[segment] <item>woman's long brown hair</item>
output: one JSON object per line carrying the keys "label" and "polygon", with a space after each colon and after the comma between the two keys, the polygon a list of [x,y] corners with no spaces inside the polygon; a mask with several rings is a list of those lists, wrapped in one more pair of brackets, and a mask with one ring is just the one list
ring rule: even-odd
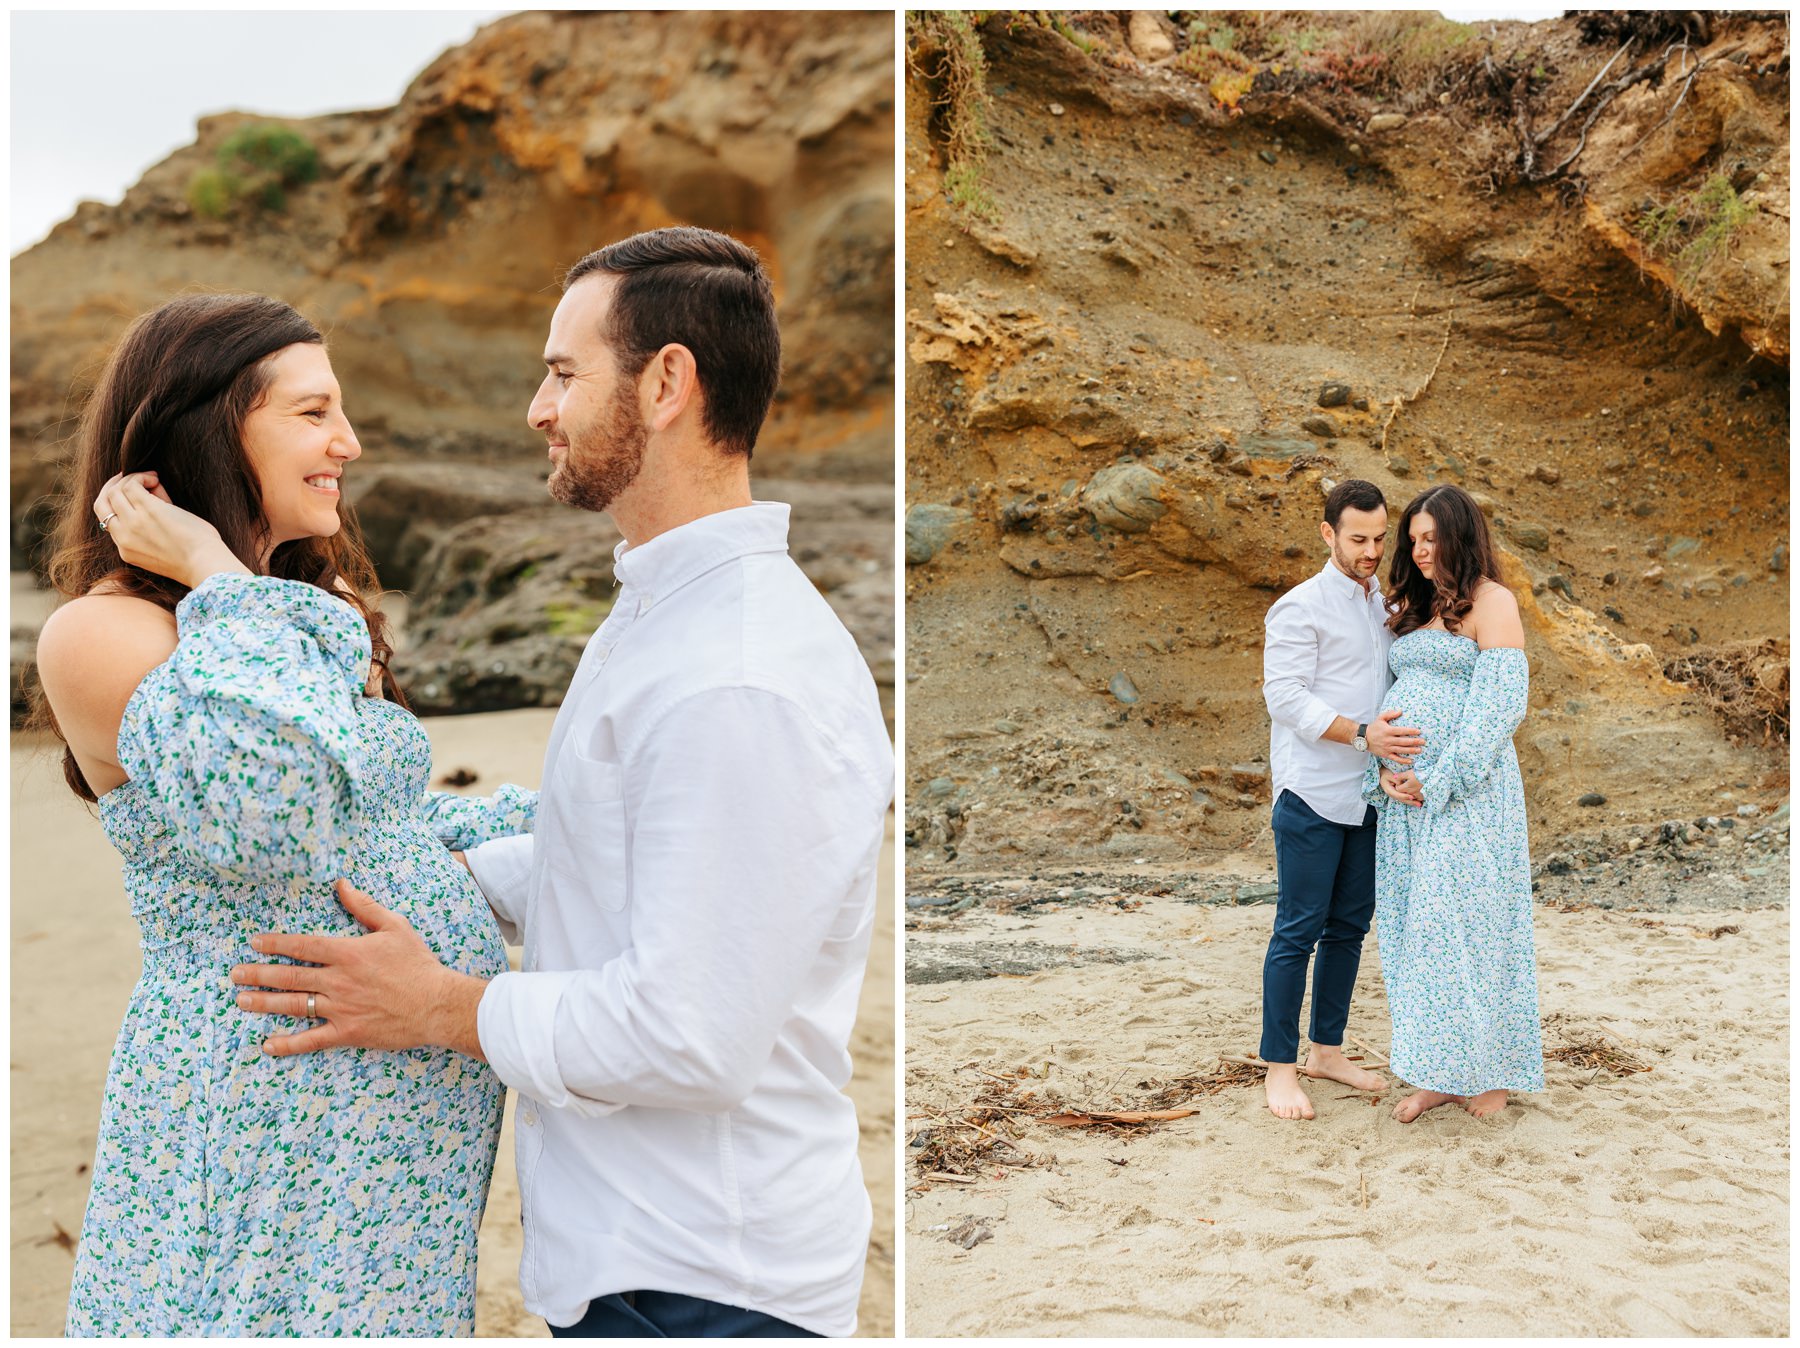
{"label": "woman's long brown hair", "polygon": [[[407,705],[388,667],[392,652],[385,617],[364,598],[380,589],[374,569],[348,504],[339,503],[342,526],[337,534],[282,543],[259,565],[270,535],[258,481],[243,447],[242,426],[272,384],[272,357],[295,343],[324,344],[321,332],[290,306],[276,299],[252,294],[198,294],[179,297],[134,320],[114,349],[82,417],[66,492],[59,505],[48,578],[66,602],[100,588],[148,600],[172,612],[189,590],[179,582],[124,563],[94,518],[91,506],[108,480],[121,473],[154,471],[174,504],[211,523],[234,554],[253,572],[310,583],[351,603],[367,622],[383,697]],[[96,801],[40,687],[35,692],[30,725],[49,729],[65,742],[64,775],[71,789],[84,800]]]}
{"label": "woman's long brown hair", "polygon": [[[1486,519],[1470,494],[1452,484],[1441,484],[1418,495],[1404,508],[1398,523],[1386,600],[1390,614],[1386,624],[1399,638],[1441,617],[1447,630],[1455,633],[1473,605],[1475,592],[1484,580],[1499,581],[1499,568]],[[1427,580],[1413,560],[1410,524],[1421,512],[1430,516],[1435,526],[1433,577]]]}

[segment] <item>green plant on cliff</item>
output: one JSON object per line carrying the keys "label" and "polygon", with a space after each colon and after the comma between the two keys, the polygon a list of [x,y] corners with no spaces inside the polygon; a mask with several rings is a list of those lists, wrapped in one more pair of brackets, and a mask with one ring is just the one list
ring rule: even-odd
{"label": "green plant on cliff", "polygon": [[1260,68],[1257,61],[1238,50],[1240,31],[1228,23],[1205,16],[1191,19],[1186,28],[1188,45],[1173,61],[1174,68],[1193,77],[1199,83],[1205,85],[1211,97],[1221,106],[1236,114],[1242,98],[1251,91]]}
{"label": "green plant on cliff", "polygon": [[215,168],[204,168],[196,172],[189,181],[186,195],[188,204],[195,213],[211,219],[217,219],[229,215],[235,204],[234,185],[226,174]]}
{"label": "green plant on cliff", "polygon": [[1726,175],[1715,172],[1697,187],[1643,213],[1636,224],[1637,232],[1652,252],[1672,262],[1682,283],[1691,284],[1705,265],[1727,247],[1737,230],[1754,216],[1755,210],[1740,198]]}
{"label": "green plant on cliff", "polygon": [[215,154],[215,166],[198,170],[188,182],[187,201],[195,212],[209,218],[223,218],[243,206],[276,211],[285,209],[289,189],[316,179],[319,173],[318,152],[309,139],[293,131],[267,124],[255,124],[238,129],[222,142]]}
{"label": "green plant on cliff", "polygon": [[[1240,77],[1221,86],[1228,93],[1239,83],[1247,87],[1261,75],[1288,76],[1397,100],[1401,106],[1415,106],[1442,91],[1481,59],[1474,26],[1448,21],[1429,11],[1344,12],[1332,15],[1300,11],[1233,11],[1227,14],[1200,12],[1185,15],[1188,44],[1175,65],[1209,86],[1225,72]],[[1238,63],[1226,72],[1220,57],[1239,57]]]}
{"label": "green plant on cliff", "polygon": [[945,161],[944,186],[952,203],[971,214],[992,220],[998,216],[998,206],[983,180],[983,169],[992,140],[988,125],[989,108],[985,55],[975,28],[977,16],[963,11],[908,11],[906,21],[909,72],[931,90],[932,128],[942,144]]}

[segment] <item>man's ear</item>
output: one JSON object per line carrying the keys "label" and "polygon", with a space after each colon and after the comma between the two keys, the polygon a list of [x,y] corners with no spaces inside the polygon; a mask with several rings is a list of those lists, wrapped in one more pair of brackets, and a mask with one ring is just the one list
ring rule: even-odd
{"label": "man's ear", "polygon": [[1322,539],[1330,546],[1334,546],[1334,531],[1328,522],[1321,520],[1319,528]]}
{"label": "man's ear", "polygon": [[700,394],[696,362],[690,350],[681,344],[668,344],[652,356],[639,380],[640,408],[644,425],[652,431],[662,431],[672,425],[691,407],[698,407]]}

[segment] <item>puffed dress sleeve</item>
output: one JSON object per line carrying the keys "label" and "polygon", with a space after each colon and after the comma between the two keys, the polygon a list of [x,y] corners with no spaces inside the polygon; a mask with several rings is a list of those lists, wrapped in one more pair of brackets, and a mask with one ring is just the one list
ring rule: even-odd
{"label": "puffed dress sleeve", "polygon": [[1455,800],[1468,798],[1485,786],[1511,746],[1511,737],[1525,717],[1528,704],[1528,665],[1522,648],[1496,647],[1479,651],[1454,737],[1430,766],[1417,771],[1428,816],[1439,813]]}
{"label": "puffed dress sleeve", "polygon": [[475,797],[439,791],[426,792],[424,808],[427,823],[439,839],[451,850],[466,851],[498,838],[534,833],[539,792],[505,784],[491,796]]}
{"label": "puffed dress sleeve", "polygon": [[227,878],[242,882],[285,880],[327,885],[349,872],[352,848],[364,813],[356,718],[370,657],[369,631],[356,609],[308,582],[221,572],[191,591],[177,606],[178,648],[146,676],[128,703],[118,735],[119,764],[174,831],[178,844]]}

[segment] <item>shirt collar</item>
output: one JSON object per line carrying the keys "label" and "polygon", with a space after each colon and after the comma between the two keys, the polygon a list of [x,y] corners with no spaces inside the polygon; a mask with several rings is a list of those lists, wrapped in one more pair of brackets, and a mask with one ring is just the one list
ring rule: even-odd
{"label": "shirt collar", "polygon": [[1370,588],[1366,594],[1358,583],[1339,569],[1329,557],[1322,571],[1327,587],[1335,587],[1337,592],[1360,602],[1370,602],[1381,595],[1378,576],[1372,576]]}
{"label": "shirt collar", "polygon": [[621,541],[614,550],[615,579],[638,590],[651,602],[659,601],[705,573],[735,559],[757,553],[786,552],[790,507],[787,503],[755,502],[750,505],[709,514],[677,527],[635,547]]}

